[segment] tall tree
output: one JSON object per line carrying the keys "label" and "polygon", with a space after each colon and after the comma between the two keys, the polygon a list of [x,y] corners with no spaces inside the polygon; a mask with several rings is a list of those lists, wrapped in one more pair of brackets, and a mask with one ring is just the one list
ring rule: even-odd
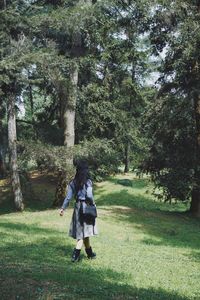
{"label": "tall tree", "polygon": [[[21,65],[21,60],[19,64],[18,53],[19,55],[20,50],[24,48],[24,37],[22,27],[21,29],[22,24],[21,20],[20,13],[16,8],[12,6],[10,2],[4,1],[4,2],[0,9],[1,37],[2,46],[1,50],[0,73],[1,90],[2,96],[7,102],[8,120],[8,135],[10,159],[10,168],[14,198],[14,202],[17,210],[23,210],[24,206],[20,183],[17,160],[17,148],[16,144],[17,140],[16,133],[16,124],[15,105],[16,95],[17,78],[22,70]],[[21,25],[16,25],[19,21]]]}
{"label": "tall tree", "polygon": [[145,169],[151,173],[153,179],[157,186],[163,188],[163,192],[167,200],[174,198],[181,200],[191,199],[191,212],[200,217],[200,146],[199,142],[200,138],[200,129],[199,124],[200,120],[199,109],[200,105],[199,98],[200,93],[199,84],[200,74],[199,70],[200,56],[198,51],[200,43],[199,27],[200,15],[200,5],[199,1],[177,1],[170,4],[166,1],[159,1],[160,6],[155,6],[153,10],[153,16],[151,21],[150,34],[151,41],[154,46],[154,54],[156,55],[165,48],[166,54],[161,69],[160,68],[161,76],[159,82],[161,87],[156,100],[149,111],[146,125],[147,131],[152,138],[149,154],[148,158],[145,163]]}
{"label": "tall tree", "polygon": [[23,198],[22,194],[20,181],[18,168],[17,157],[17,141],[16,124],[15,103],[15,94],[11,89],[8,93],[8,105],[7,109],[8,113],[8,143],[9,147],[10,163],[11,176],[13,193],[14,195],[14,200],[15,206],[17,210],[21,211],[24,209]]}
{"label": "tall tree", "polygon": [[129,163],[133,156],[132,153],[137,151],[139,147],[139,118],[144,102],[141,95],[142,86],[139,79],[142,75],[147,55],[144,51],[140,51],[139,42],[139,35],[145,31],[143,27],[139,25],[147,12],[139,2],[135,1],[133,5],[120,1],[111,1],[103,4],[98,7],[98,22],[94,23],[92,28],[95,28],[95,34],[90,35],[96,41],[95,66],[91,65],[91,69],[94,68],[96,72],[88,83],[84,82],[83,94],[81,100],[83,104],[79,106],[79,115],[84,122],[79,125],[83,134],[88,137],[97,136],[101,138],[105,137],[113,140],[120,153],[122,161],[125,163],[125,170],[128,171],[129,167]]}

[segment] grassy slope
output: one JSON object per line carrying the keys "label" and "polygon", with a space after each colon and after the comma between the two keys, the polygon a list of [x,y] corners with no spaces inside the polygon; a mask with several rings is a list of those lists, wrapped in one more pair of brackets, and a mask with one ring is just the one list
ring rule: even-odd
{"label": "grassy slope", "polygon": [[[100,235],[91,239],[98,258],[94,261],[88,261],[83,251],[81,263],[73,264],[69,261],[75,242],[67,236],[72,210],[72,206],[68,210],[63,218],[58,217],[58,211],[46,209],[52,200],[54,192],[54,185],[50,180],[44,181],[35,179],[34,186],[36,193],[35,198],[24,213],[11,213],[9,205],[0,210],[0,299],[42,299],[102,299],[175,300],[200,299],[199,285],[200,273],[200,237],[199,233],[200,225],[199,221],[191,218],[186,214],[180,214],[186,208],[182,205],[175,206],[156,202],[148,191],[149,187],[146,180],[133,179],[131,175],[119,176],[98,184],[95,188],[95,194],[99,212],[98,223]],[[4,186],[4,194],[0,193],[1,200],[7,192]],[[48,202],[42,201],[48,194]],[[178,208],[179,212],[174,211]]]}

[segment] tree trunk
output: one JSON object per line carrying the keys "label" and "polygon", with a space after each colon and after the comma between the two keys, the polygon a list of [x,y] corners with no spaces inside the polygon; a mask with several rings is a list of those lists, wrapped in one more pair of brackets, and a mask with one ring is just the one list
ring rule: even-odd
{"label": "tree trunk", "polygon": [[200,217],[200,188],[198,189],[193,189],[192,194],[192,199],[190,208],[190,212],[197,217]]}
{"label": "tree trunk", "polygon": [[0,152],[0,179],[3,179],[5,175],[5,170],[4,161],[2,156]]}
{"label": "tree trunk", "polygon": [[125,164],[124,173],[130,172],[129,171],[129,143],[128,140],[125,146]]}
{"label": "tree trunk", "polygon": [[[4,138],[3,127],[3,123],[1,119],[0,120],[0,179],[5,177],[6,172],[5,163],[4,150],[3,152],[4,146]],[[1,113],[1,108],[0,110],[0,115]]]}
{"label": "tree trunk", "polygon": [[23,198],[21,190],[21,186],[20,181],[18,169],[17,158],[17,147],[16,142],[17,138],[16,133],[16,126],[15,105],[15,96],[11,93],[8,98],[8,140],[10,159],[10,165],[11,175],[12,187],[14,196],[14,200],[15,206],[17,210],[21,211],[24,209]]}
{"label": "tree trunk", "polygon": [[29,97],[31,109],[31,114],[32,126],[35,137],[37,140],[38,136],[37,129],[36,130],[34,115],[34,107],[33,96],[33,92],[31,83],[29,83],[28,89],[29,93]]}
{"label": "tree trunk", "polygon": [[194,108],[195,116],[196,136],[196,166],[194,178],[194,182],[192,194],[192,198],[191,203],[190,212],[196,216],[200,217],[200,95],[196,95],[194,99]]}
{"label": "tree trunk", "polygon": [[68,92],[68,96],[66,108],[63,114],[64,128],[64,144],[68,149],[68,147],[72,147],[74,146],[75,136],[75,114],[77,97],[77,93],[78,75],[78,67],[76,63],[73,63],[73,64],[70,71],[70,79]]}
{"label": "tree trunk", "polygon": [[[66,168],[69,172],[69,170],[73,165],[73,152],[69,149],[74,146],[75,138],[75,115],[77,95],[78,73],[78,67],[76,63],[73,63],[73,65],[70,71],[70,79],[67,99],[66,104],[64,107],[63,116],[64,138],[64,144],[68,149],[69,147],[68,155],[66,159]],[[53,206],[59,206],[61,205],[66,194],[67,179],[68,172],[63,170],[58,176],[58,180]],[[63,101],[63,97],[65,93],[62,93],[62,103]]]}
{"label": "tree trunk", "polygon": [[60,173],[58,175],[58,180],[56,188],[55,197],[52,206],[55,207],[61,206],[66,195],[67,181],[68,180],[67,173],[66,171],[60,171]]}

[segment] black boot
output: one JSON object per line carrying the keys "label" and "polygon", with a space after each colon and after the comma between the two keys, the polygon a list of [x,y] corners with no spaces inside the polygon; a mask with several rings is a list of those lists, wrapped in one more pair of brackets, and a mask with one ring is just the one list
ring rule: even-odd
{"label": "black boot", "polygon": [[82,250],[74,248],[72,255],[71,261],[74,262],[79,261],[80,257],[80,251]]}
{"label": "black boot", "polygon": [[85,248],[86,254],[87,252],[87,257],[90,259],[95,259],[96,257],[96,253],[93,252],[91,247],[89,248]]}

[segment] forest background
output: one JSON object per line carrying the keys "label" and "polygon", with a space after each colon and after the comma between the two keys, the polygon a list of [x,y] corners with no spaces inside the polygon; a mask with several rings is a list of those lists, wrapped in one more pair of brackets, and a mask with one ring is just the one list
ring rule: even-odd
{"label": "forest background", "polygon": [[0,165],[2,177],[11,177],[14,202],[16,210],[23,211],[26,200],[26,193],[24,188],[29,180],[29,174],[33,169],[53,173],[58,179],[55,199],[53,205],[58,206],[63,200],[67,183],[74,173],[73,165],[80,159],[87,160],[90,166],[93,179],[99,181],[108,175],[116,173],[123,169],[125,173],[132,169],[139,174],[148,173],[155,186],[154,193],[161,200],[190,202],[190,213],[200,217],[200,51],[200,0],[185,1],[145,0],[139,1],[117,0],[113,1],[71,0],[15,1],[1,0],[0,6]]}

